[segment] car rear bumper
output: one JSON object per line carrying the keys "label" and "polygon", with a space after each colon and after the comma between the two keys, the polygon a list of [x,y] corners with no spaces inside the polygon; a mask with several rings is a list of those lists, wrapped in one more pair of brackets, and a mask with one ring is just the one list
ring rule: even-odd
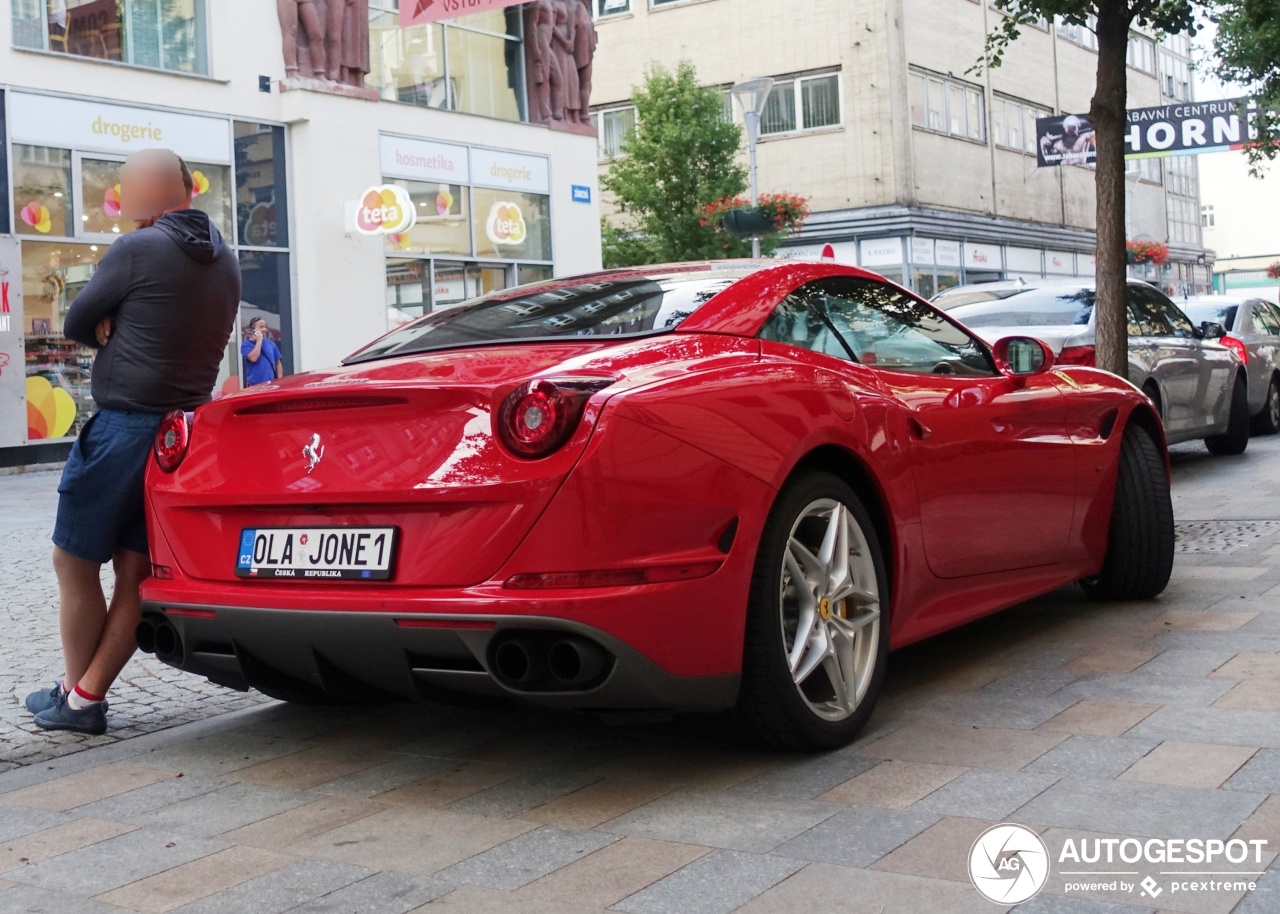
{"label": "car rear bumper", "polygon": [[[620,639],[590,625],[567,619],[534,615],[411,615],[401,613],[320,611],[144,601],[143,617],[152,638],[163,629],[164,649],[155,652],[166,663],[234,689],[259,688],[271,694],[340,699],[442,699],[453,693],[519,697],[549,707],[603,711],[656,710],[713,711],[732,707],[738,693],[739,675],[683,676],[669,672]],[[577,683],[551,675],[546,656],[569,642],[601,659],[600,670]],[[497,648],[516,641],[535,667],[526,683],[514,682],[494,660]]]}

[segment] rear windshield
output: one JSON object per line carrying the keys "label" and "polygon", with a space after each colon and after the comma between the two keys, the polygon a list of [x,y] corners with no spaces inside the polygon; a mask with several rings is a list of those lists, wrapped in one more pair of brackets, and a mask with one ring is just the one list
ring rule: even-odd
{"label": "rear windshield", "polygon": [[459,306],[433,312],[399,328],[348,358],[346,364],[390,356],[495,343],[609,336],[638,336],[671,331],[703,304],[752,270],[715,269],[650,276],[623,274],[613,278],[595,278],[576,283],[550,281],[497,292]]}
{"label": "rear windshield", "polygon": [[1206,321],[1219,323],[1228,331],[1232,330],[1239,305],[1230,305],[1202,303],[1183,303],[1182,310],[1196,325]]}
{"label": "rear windshield", "polygon": [[1009,326],[1014,327],[1085,325],[1089,323],[1095,299],[1095,290],[1075,287],[1027,289],[999,300],[972,303],[946,309],[949,316],[972,328]]}
{"label": "rear windshield", "polygon": [[949,311],[960,306],[983,302],[998,301],[1023,292],[1022,287],[998,287],[996,288],[969,288],[944,291],[934,296],[931,300],[931,304],[944,311]]}

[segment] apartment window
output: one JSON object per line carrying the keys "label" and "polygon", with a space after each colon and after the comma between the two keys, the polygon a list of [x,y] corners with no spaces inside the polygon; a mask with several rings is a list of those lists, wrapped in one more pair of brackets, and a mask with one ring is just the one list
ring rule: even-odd
{"label": "apartment window", "polygon": [[13,41],[15,46],[172,71],[208,74],[205,0],[39,0],[12,0]]}
{"label": "apartment window", "polygon": [[[1043,16],[1038,16],[1029,24],[1044,31],[1049,31],[1049,26],[1047,18]],[[991,9],[1004,15],[1009,15],[1009,12],[998,7],[996,0],[990,0],[989,5]]]}
{"label": "apartment window", "polygon": [[1156,71],[1155,50],[1155,44],[1151,39],[1135,34],[1130,34],[1127,51],[1127,62],[1128,66],[1141,72],[1154,75]]}
{"label": "apartment window", "polygon": [[631,0],[592,0],[593,11],[597,18],[602,17],[626,13],[631,12]]}
{"label": "apartment window", "polygon": [[1180,197],[1169,196],[1167,200],[1168,232],[1170,241],[1191,244],[1199,244],[1200,217],[1194,200]]}
{"label": "apartment window", "polygon": [[838,72],[822,74],[778,81],[774,84],[761,119],[761,135],[773,135],[840,125],[840,93]]}
{"label": "apartment window", "polygon": [[951,79],[912,71],[910,78],[912,124],[918,127],[980,142],[986,139],[985,100],[980,88]]}
{"label": "apartment window", "polygon": [[599,158],[604,159],[613,159],[622,155],[622,145],[627,135],[636,129],[636,109],[631,106],[598,110],[593,116],[598,131]]}
{"label": "apartment window", "polygon": [[1201,224],[1202,228],[1214,228],[1216,225],[1216,219],[1213,205],[1203,205],[1201,208]]}
{"label": "apartment window", "polygon": [[1084,24],[1072,23],[1060,20],[1057,24],[1057,34],[1061,37],[1088,50],[1097,51],[1097,38],[1095,33],[1096,17],[1088,16]]}
{"label": "apartment window", "polygon": [[1133,159],[1126,161],[1126,173],[1133,176],[1137,176],[1140,181],[1156,184],[1163,184],[1162,159],[1152,157],[1148,158]]}
{"label": "apartment window", "polygon": [[1050,117],[1051,112],[1046,108],[1011,98],[996,96],[993,101],[992,120],[993,141],[999,146],[1033,155],[1036,153],[1036,118]]}
{"label": "apartment window", "polygon": [[1171,53],[1162,48],[1159,54],[1162,90],[1165,96],[1181,101],[1191,101],[1191,89],[1188,64],[1186,60]]}
{"label": "apartment window", "polygon": [[1198,191],[1196,164],[1193,156],[1173,156],[1168,159],[1168,176],[1167,187],[1170,193],[1191,197],[1196,196]]}

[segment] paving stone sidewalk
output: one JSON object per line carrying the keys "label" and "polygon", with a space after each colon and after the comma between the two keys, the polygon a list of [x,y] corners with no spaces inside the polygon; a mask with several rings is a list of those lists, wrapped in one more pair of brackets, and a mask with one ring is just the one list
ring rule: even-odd
{"label": "paving stone sidewalk", "polygon": [[[1096,606],[1070,588],[895,654],[888,688],[866,735],[850,748],[814,757],[773,753],[735,742],[700,718],[622,727],[508,706],[388,708],[373,712],[298,708],[272,703],[215,717],[226,705],[186,677],[162,687],[191,690],[182,713],[205,719],[0,773],[0,912],[375,912],[711,914],[998,912],[970,884],[966,862],[975,838],[992,823],[1014,821],[1038,830],[1056,864],[1043,891],[1016,911],[1076,914],[1274,914],[1280,907],[1275,851],[1280,848],[1280,438],[1255,440],[1242,458],[1213,458],[1191,445],[1177,448],[1174,491],[1181,538],[1173,582],[1164,597],[1147,603]],[[1263,863],[1214,866],[1131,865],[1133,883],[1151,875],[1152,889],[1071,891],[1056,862],[1064,842],[1126,837],[1267,840]],[[49,583],[37,581],[10,606],[35,605],[30,622],[51,625]],[[0,530],[10,528],[10,485],[0,478]],[[128,697],[111,716],[131,727],[137,701]],[[1256,888],[1189,889],[1198,882],[1256,884]],[[7,630],[0,650],[28,652]],[[1226,877],[1181,874],[1210,869],[1235,872]]]}

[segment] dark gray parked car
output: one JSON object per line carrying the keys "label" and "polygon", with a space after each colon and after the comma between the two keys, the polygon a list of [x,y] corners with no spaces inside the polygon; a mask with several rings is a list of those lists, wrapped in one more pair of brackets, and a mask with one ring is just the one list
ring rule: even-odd
{"label": "dark gray parked car", "polygon": [[1280,430],[1280,307],[1260,298],[1221,296],[1198,296],[1179,303],[1193,322],[1210,321],[1222,324],[1228,334],[1221,341],[1237,352],[1245,362],[1248,379],[1250,409],[1254,434],[1272,434]]}
{"label": "dark gray parked car", "polygon": [[[1246,449],[1250,430],[1248,382],[1241,357],[1218,341],[1225,331],[1218,323],[1195,324],[1166,296],[1148,283],[1131,280],[1128,285],[1129,380],[1146,393],[1160,412],[1170,444],[1200,438],[1214,454],[1240,454]],[[960,286],[935,295],[932,303],[991,343],[1005,336],[1023,335],[1039,338],[1050,346],[1061,364],[1095,364],[1095,289],[1092,280],[1048,281],[1037,283],[1020,281]]]}

